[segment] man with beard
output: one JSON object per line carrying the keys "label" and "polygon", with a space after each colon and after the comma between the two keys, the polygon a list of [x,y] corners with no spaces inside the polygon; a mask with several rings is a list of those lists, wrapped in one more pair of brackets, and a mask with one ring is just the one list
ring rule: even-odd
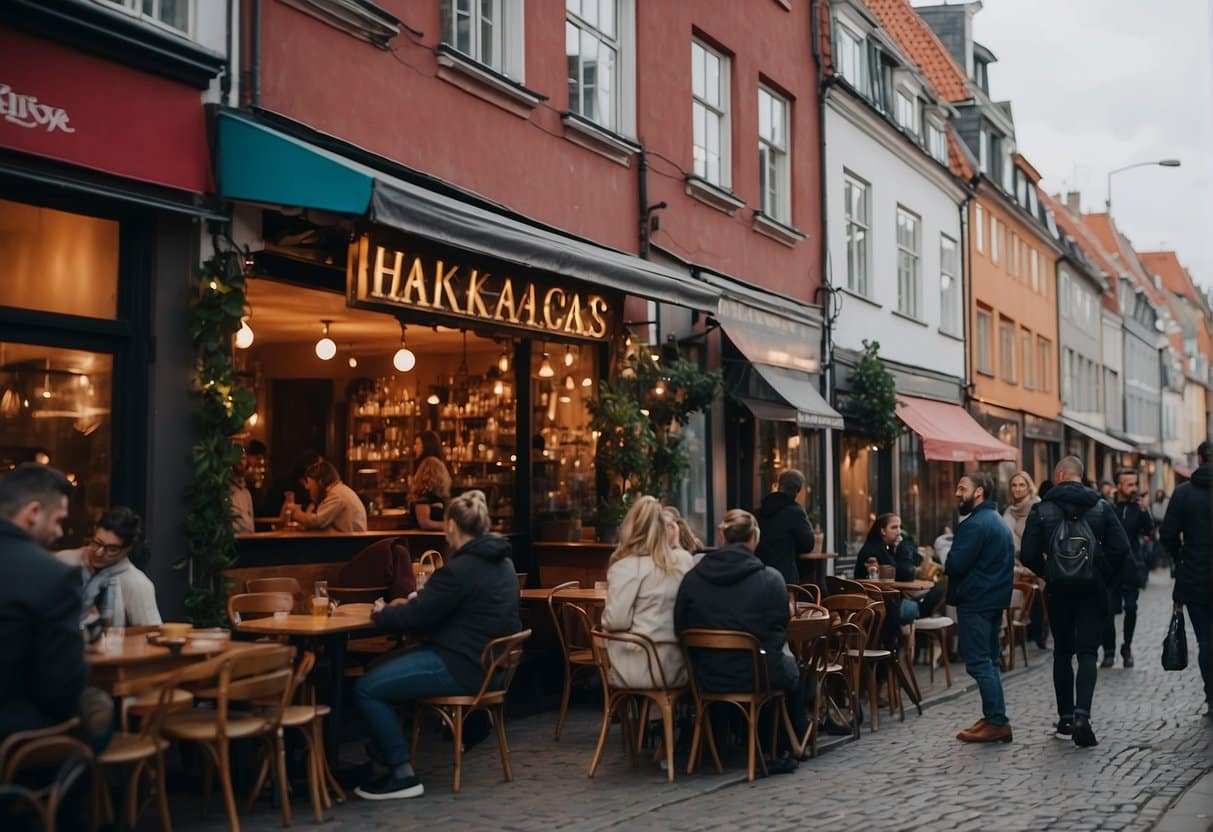
{"label": "man with beard", "polygon": [[[1055,470],[1055,486],[1032,509],[1025,525],[1020,556],[1024,565],[1046,580],[1045,598],[1055,642],[1053,676],[1058,713],[1056,737],[1071,740],[1082,748],[1098,744],[1089,720],[1097,674],[1097,655],[1108,610],[1109,586],[1120,577],[1125,558],[1130,556],[1129,542],[1112,506],[1093,489],[1082,485],[1084,470],[1081,460],[1070,455],[1059,462]],[[1078,672],[1075,678],[1072,661],[1078,655]]]}
{"label": "man with beard", "polygon": [[965,518],[956,529],[945,566],[949,581],[947,602],[957,608],[958,639],[965,658],[966,670],[977,683],[982,702],[983,718],[969,728],[958,733],[957,740],[974,743],[1011,742],[1013,737],[1006,710],[999,669],[1000,647],[1000,627],[1003,611],[1010,605],[1014,576],[1014,543],[1010,532],[998,513],[993,499],[994,485],[989,473],[974,471],[961,476],[956,491],[957,509]]}
{"label": "man with beard", "polygon": [[1126,562],[1122,575],[1112,577],[1109,598],[1109,613],[1104,624],[1102,667],[1108,668],[1114,666],[1116,639],[1116,615],[1123,611],[1124,617],[1123,643],[1120,651],[1125,668],[1134,668],[1134,661],[1131,647],[1136,625],[1139,593],[1148,580],[1148,573],[1141,550],[1143,540],[1154,535],[1154,523],[1148,510],[1142,506],[1138,496],[1138,473],[1131,469],[1124,469],[1116,472],[1116,490],[1114,494],[1113,508],[1127,536],[1131,554],[1131,562]]}

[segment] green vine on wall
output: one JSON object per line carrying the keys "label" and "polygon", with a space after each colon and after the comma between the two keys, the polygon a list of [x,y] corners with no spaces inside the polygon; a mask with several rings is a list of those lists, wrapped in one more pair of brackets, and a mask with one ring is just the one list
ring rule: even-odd
{"label": "green vine on wall", "polygon": [[195,351],[195,422],[198,438],[192,450],[193,481],[186,494],[188,509],[184,520],[189,554],[176,565],[189,571],[190,585],[184,602],[195,626],[216,626],[225,622],[226,589],[223,571],[235,563],[236,542],[232,527],[231,484],[234,466],[240,461],[241,449],[232,439],[256,409],[253,391],[239,386],[232,356],[232,340],[246,311],[246,290],[242,256],[236,251],[220,252],[201,264],[191,303],[191,335]]}
{"label": "green vine on wall", "polygon": [[895,381],[891,373],[884,367],[879,357],[880,342],[863,340],[864,352],[849,379],[850,394],[844,403],[843,412],[848,428],[872,437],[878,447],[889,448],[905,429],[895,412],[898,405]]}

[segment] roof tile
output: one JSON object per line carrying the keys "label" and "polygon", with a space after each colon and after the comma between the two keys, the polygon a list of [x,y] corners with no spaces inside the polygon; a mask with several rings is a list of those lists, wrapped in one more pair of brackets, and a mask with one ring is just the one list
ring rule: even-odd
{"label": "roof tile", "polygon": [[937,93],[946,100],[954,103],[968,100],[972,98],[966,86],[966,75],[931,28],[914,10],[908,0],[866,0],[867,7],[919,68]]}

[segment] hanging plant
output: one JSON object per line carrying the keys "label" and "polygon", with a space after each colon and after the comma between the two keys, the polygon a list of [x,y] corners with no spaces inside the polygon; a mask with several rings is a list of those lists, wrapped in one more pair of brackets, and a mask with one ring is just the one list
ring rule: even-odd
{"label": "hanging plant", "polygon": [[240,253],[231,251],[219,253],[201,264],[191,305],[191,336],[195,352],[195,422],[198,438],[192,450],[193,480],[186,494],[188,509],[185,519],[188,555],[175,565],[189,572],[189,587],[184,604],[195,626],[215,626],[224,623],[226,616],[226,583],[222,573],[234,564],[236,543],[232,527],[231,484],[234,466],[240,461],[241,449],[232,439],[255,410],[254,392],[239,386],[232,356],[232,338],[240,327],[246,304],[246,290]]}
{"label": "hanging plant", "polygon": [[879,357],[880,342],[863,340],[864,352],[850,376],[850,394],[844,403],[843,412],[848,428],[871,437],[877,446],[888,449],[905,429],[895,413],[898,404],[894,377],[884,366]]}

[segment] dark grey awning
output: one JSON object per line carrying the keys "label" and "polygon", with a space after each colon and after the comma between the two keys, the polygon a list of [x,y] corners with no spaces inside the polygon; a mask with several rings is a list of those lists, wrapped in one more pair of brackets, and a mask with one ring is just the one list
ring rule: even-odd
{"label": "dark grey awning", "polygon": [[844,421],[841,415],[828,404],[818,391],[816,377],[802,372],[756,363],[749,363],[739,367],[729,374],[729,383],[737,396],[757,418],[770,421],[792,421],[801,427],[843,429]]}

